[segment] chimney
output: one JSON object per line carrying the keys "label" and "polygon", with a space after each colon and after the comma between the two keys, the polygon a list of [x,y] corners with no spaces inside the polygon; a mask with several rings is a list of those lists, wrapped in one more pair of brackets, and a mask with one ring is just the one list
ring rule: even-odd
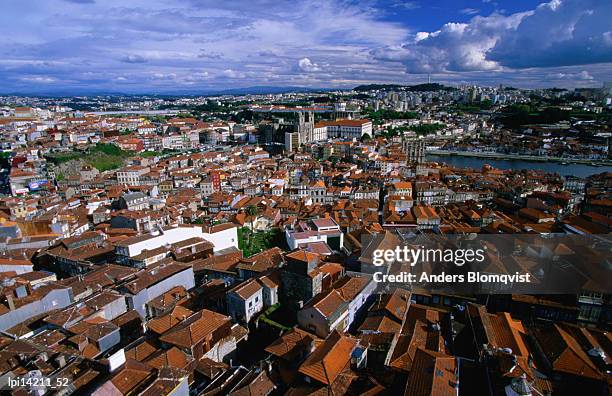
{"label": "chimney", "polygon": [[13,296],[12,293],[10,293],[5,295],[9,309],[10,311],[14,311],[16,309]]}
{"label": "chimney", "polygon": [[61,354],[56,359],[58,364],[60,368],[63,368],[66,364],[66,359],[65,355]]}

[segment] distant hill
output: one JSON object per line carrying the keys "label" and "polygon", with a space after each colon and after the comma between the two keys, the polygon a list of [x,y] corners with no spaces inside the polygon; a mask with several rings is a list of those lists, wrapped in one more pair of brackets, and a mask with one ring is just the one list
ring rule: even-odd
{"label": "distant hill", "polygon": [[321,92],[328,91],[331,89],[319,88],[314,88],[291,86],[284,87],[274,86],[251,86],[253,87],[236,88],[214,91],[206,92],[206,94],[226,94],[231,95],[254,94],[276,94],[281,93],[304,92]]}
{"label": "distant hill", "polygon": [[374,84],[360,85],[354,88],[355,91],[363,92],[373,90],[403,90],[415,92],[437,91],[440,90],[451,91],[456,90],[456,88],[442,85],[437,83],[423,83],[425,84],[411,85],[387,84]]}

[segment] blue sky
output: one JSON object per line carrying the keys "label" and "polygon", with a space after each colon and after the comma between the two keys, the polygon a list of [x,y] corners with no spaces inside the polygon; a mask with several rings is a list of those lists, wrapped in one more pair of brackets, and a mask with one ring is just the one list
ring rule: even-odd
{"label": "blue sky", "polygon": [[3,0],[0,6],[0,30],[3,40],[0,50],[0,92],[60,92],[191,93],[255,85],[341,88],[375,82],[412,84],[426,81],[430,73],[434,81],[456,85],[470,83],[489,85],[505,84],[522,87],[558,87],[597,86],[612,79],[612,0],[553,0],[545,3],[529,0],[435,0],[423,1],[371,0],[367,1],[273,0],[225,1],[211,0]]}

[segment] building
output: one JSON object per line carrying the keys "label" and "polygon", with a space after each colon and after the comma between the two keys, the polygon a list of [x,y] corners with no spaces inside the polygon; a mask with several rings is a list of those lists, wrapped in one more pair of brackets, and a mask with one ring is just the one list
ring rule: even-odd
{"label": "building", "polygon": [[144,193],[140,192],[131,192],[129,193],[124,193],[119,200],[119,207],[122,209],[126,209],[132,211],[144,210],[149,208],[149,202],[148,198]]}
{"label": "building", "polygon": [[151,251],[161,246],[170,245],[193,238],[201,238],[213,244],[215,252],[230,248],[238,248],[238,244],[237,229],[235,225],[228,223],[210,227],[205,230],[202,226],[192,225],[182,225],[174,227],[169,227],[161,229],[152,233],[128,238],[116,244],[115,251],[118,263],[129,263],[130,259],[140,254],[145,250]]}
{"label": "building", "polygon": [[409,197],[411,198],[413,193],[412,188],[412,183],[408,181],[399,181],[401,182],[396,182],[392,184],[389,190],[390,190],[390,194]]}
{"label": "building", "polygon": [[139,186],[144,184],[141,177],[150,172],[150,168],[147,166],[132,165],[121,169],[117,171],[117,183],[121,185],[134,186]]}
{"label": "building", "polygon": [[[406,396],[428,395],[445,396],[456,396],[459,392],[459,362],[455,357],[438,352],[430,351],[418,348],[414,354],[414,360],[412,366],[412,370],[409,375],[404,394]],[[506,393],[506,395],[512,395],[512,393]]]}
{"label": "building", "polygon": [[295,228],[285,230],[287,244],[291,250],[304,247],[310,243],[315,242],[325,242],[332,250],[340,250],[343,246],[344,240],[344,235],[339,226],[332,218],[321,218],[310,221],[309,223],[301,222],[297,224]]}
{"label": "building", "polygon": [[284,136],[285,150],[289,152],[297,150],[303,143],[310,143],[314,141],[314,113],[311,111],[297,111],[297,117],[293,124],[293,131],[289,131],[285,132]]}
{"label": "building", "polygon": [[264,307],[263,288],[261,284],[255,279],[249,279],[230,290],[226,295],[228,312],[236,322],[248,323],[255,315],[262,311]]}
{"label": "building", "polygon": [[25,285],[17,284],[13,284],[10,290],[4,290],[4,299],[0,316],[0,330],[4,331],[16,325],[36,316],[49,312],[56,309],[62,309],[73,303],[73,294],[70,287],[66,287],[57,283],[49,283],[33,290]]}
{"label": "building", "polygon": [[440,226],[441,222],[441,218],[436,212],[434,208],[430,206],[423,206],[419,205],[412,208],[412,212],[416,221],[417,226],[421,229],[434,229]]}
{"label": "building", "polygon": [[355,319],[357,314],[366,303],[370,295],[374,292],[376,285],[371,275],[356,273],[352,273],[337,282],[330,291],[322,293],[314,298],[298,312],[297,316],[300,327],[319,336],[324,338],[334,331],[344,332],[347,331]]}
{"label": "building", "polygon": [[320,130],[319,134],[321,137],[324,133],[330,138],[355,139],[360,139],[365,135],[372,136],[372,121],[365,119],[340,119],[333,121],[326,121],[315,124],[315,128],[320,129],[326,128],[326,133]]}
{"label": "building", "polygon": [[402,140],[402,149],[406,156],[406,164],[418,164],[424,162],[425,156],[425,143],[423,139],[415,138],[407,138]]}
{"label": "building", "polygon": [[331,386],[339,379],[340,375],[345,368],[350,363],[353,352],[357,346],[358,340],[335,331],[313,351],[299,367],[299,372],[304,378],[307,383]]}
{"label": "building", "polygon": [[416,200],[418,204],[433,206],[441,206],[447,203],[448,195],[447,197],[448,190],[447,186],[440,182],[419,181],[415,183]]}
{"label": "building", "polygon": [[17,275],[28,273],[33,271],[33,263],[29,260],[25,259],[21,259],[9,258],[0,257],[0,273],[7,272],[13,272]]}
{"label": "building", "polygon": [[195,285],[195,280],[192,266],[175,262],[171,262],[167,264],[162,263],[153,268],[145,270],[136,274],[136,279],[125,284],[120,289],[125,295],[129,309],[134,309],[144,318],[150,317],[152,312],[147,307],[147,303],[166,292],[178,286],[182,286],[186,290],[192,289]]}
{"label": "building", "polygon": [[235,351],[237,343],[246,336],[246,330],[237,325],[232,325],[230,317],[205,309],[195,313],[180,323],[173,327],[159,338],[162,343],[188,351],[189,355],[197,361],[203,358],[208,358],[215,362],[229,362]]}
{"label": "building", "polygon": [[287,264],[281,272],[281,303],[300,308],[307,302],[323,290],[323,273],[318,269],[319,261],[319,255],[302,250],[297,250],[286,255]]}

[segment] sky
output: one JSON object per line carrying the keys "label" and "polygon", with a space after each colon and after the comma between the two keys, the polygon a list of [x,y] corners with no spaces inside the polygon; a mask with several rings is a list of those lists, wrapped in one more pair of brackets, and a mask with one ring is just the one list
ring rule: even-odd
{"label": "sky", "polygon": [[605,81],[612,81],[612,0],[553,0],[546,2],[527,0],[367,0],[363,1],[277,0],[2,0],[0,6],[0,93],[82,93],[101,92],[144,93],[194,93],[255,86],[330,88],[347,88],[366,83],[390,83],[413,84],[431,81],[448,84],[509,85],[522,88],[559,87],[598,87]]}

